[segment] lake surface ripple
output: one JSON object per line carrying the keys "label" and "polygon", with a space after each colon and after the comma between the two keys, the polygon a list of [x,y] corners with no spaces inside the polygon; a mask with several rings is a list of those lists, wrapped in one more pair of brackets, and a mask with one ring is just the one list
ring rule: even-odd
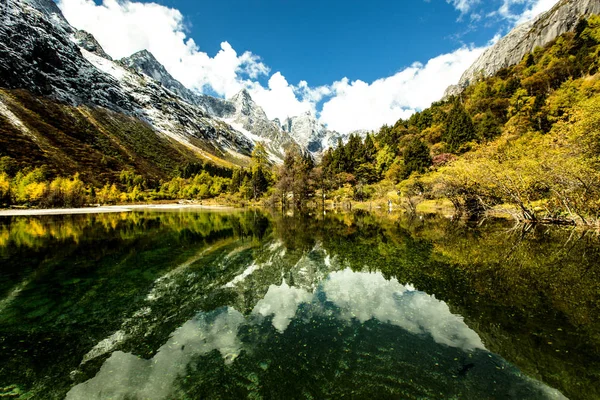
{"label": "lake surface ripple", "polygon": [[0,398],[96,399],[299,398],[522,399],[600,399],[600,241],[596,234],[569,228],[519,227],[493,220],[477,226],[437,217],[406,218],[357,212],[314,216],[280,216],[260,211],[152,211],[105,214],[0,218]]}

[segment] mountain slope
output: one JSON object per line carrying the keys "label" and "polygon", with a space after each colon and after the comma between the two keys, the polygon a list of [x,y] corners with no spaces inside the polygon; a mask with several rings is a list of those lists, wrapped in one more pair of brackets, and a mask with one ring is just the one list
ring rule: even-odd
{"label": "mountain slope", "polygon": [[178,95],[190,103],[202,108],[208,115],[225,121],[252,142],[263,142],[273,161],[279,162],[284,158],[285,150],[298,145],[293,138],[283,131],[279,125],[269,120],[263,109],[255,103],[246,89],[242,90],[230,99],[226,100],[196,93],[186,87],[170,75],[166,69],[156,59],[148,50],[142,50],[129,57],[121,59],[119,63],[158,82],[167,89]]}
{"label": "mountain slope", "polygon": [[[5,112],[1,129],[20,138],[5,138],[5,142],[15,142],[0,152],[26,162],[26,156],[13,144],[28,137],[37,148],[28,153],[38,155],[36,160],[45,160],[53,170],[75,171],[77,165],[88,165],[83,153],[66,154],[67,149],[77,148],[76,142],[69,142],[64,149],[57,145],[43,147],[45,130],[31,129],[32,117],[46,118],[43,114],[32,109],[33,99],[69,114],[74,114],[76,119],[87,118],[82,124],[92,124],[99,132],[122,131],[121,127],[103,126],[101,121],[90,116],[96,113],[115,113],[112,120],[129,121],[134,118],[136,124],[145,134],[138,137],[138,147],[146,148],[145,143],[161,142],[171,150],[161,149],[162,154],[179,154],[183,148],[186,155],[179,159],[172,159],[170,167],[164,164],[142,167],[136,164],[136,172],[153,171],[153,178],[166,173],[185,161],[208,160],[221,165],[247,165],[255,143],[263,141],[273,163],[282,162],[286,151],[295,148],[319,156],[324,149],[337,143],[338,134],[329,131],[312,116],[307,114],[288,119],[283,126],[277,121],[271,121],[261,107],[256,104],[246,90],[227,100],[200,94],[187,88],[169,74],[150,52],[143,50],[120,60],[113,60],[91,34],[75,29],[68,23],[52,0],[15,0],[4,4],[3,22],[0,26],[0,88],[7,89],[2,92],[2,108]],[[72,127],[68,119],[60,118],[52,124],[63,122],[64,126],[52,126],[70,136]],[[22,114],[16,120],[28,122],[11,124],[16,109],[28,110],[26,119]],[[69,168],[57,160],[71,158]],[[114,163],[115,168],[122,168],[129,163]],[[147,162],[154,163],[157,157],[151,154]],[[32,97],[16,91],[26,90]],[[88,144],[84,141],[79,143],[82,149]],[[24,130],[17,135],[15,128]],[[74,134],[74,140],[82,140]]]}
{"label": "mountain slope", "polygon": [[165,88],[176,94],[191,104],[195,105],[202,108],[204,112],[212,116],[220,116],[224,114],[235,112],[233,105],[224,100],[210,96],[199,94],[187,88],[177,80],[166,70],[164,66],[157,61],[153,54],[146,50],[142,50],[128,57],[119,60],[119,64],[124,66],[148,77],[158,82]]}
{"label": "mountain slope", "polygon": [[245,88],[225,102],[232,106],[228,109],[234,111],[224,112],[218,116],[244,134],[250,140],[263,142],[273,161],[277,162],[284,159],[286,150],[290,150],[294,148],[302,151],[302,146],[297,143],[287,132],[283,131],[276,122],[269,120],[263,109],[257,104],[256,104],[247,90]]}
{"label": "mountain slope", "polygon": [[542,14],[533,20],[518,26],[507,35],[501,39],[493,46],[486,50],[462,76],[457,86],[452,86],[446,91],[446,96],[458,94],[481,76],[488,77],[502,69],[519,63],[524,56],[530,53],[537,47],[542,47],[564,33],[573,31],[581,18],[600,13],[600,0],[560,0],[551,10]]}
{"label": "mountain slope", "polygon": [[208,115],[203,108],[192,104],[154,80],[110,59],[91,35],[76,30],[67,23],[51,0],[20,0],[9,2],[6,23],[0,24],[0,86],[9,89],[25,89],[37,96],[43,96],[73,106],[101,107],[136,119],[151,126],[154,135],[174,140],[196,154],[196,158],[227,160],[240,164],[246,163],[254,144],[230,126]]}
{"label": "mountain slope", "polygon": [[335,147],[339,139],[345,139],[348,137],[334,131],[330,131],[313,116],[311,112],[307,112],[299,116],[288,118],[283,122],[282,129],[295,139],[299,145],[307,149],[310,153],[319,155],[328,148]]}
{"label": "mountain slope", "polygon": [[19,169],[46,165],[52,175],[72,175],[78,172],[85,182],[101,186],[107,181],[116,181],[121,170],[132,170],[153,182],[173,176],[177,168],[199,160],[195,153],[169,138],[157,135],[150,125],[132,117],[103,108],[83,106],[76,107],[34,95],[24,90],[12,90],[0,89],[0,156],[9,156],[19,163]]}

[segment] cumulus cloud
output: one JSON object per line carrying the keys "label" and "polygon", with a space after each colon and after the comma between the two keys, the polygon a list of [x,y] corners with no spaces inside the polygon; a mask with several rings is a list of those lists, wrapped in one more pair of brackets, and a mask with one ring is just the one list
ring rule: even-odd
{"label": "cumulus cloud", "polygon": [[[312,87],[305,80],[295,84],[289,82],[281,72],[272,72],[259,56],[248,51],[240,54],[227,42],[222,42],[220,51],[213,56],[203,52],[194,39],[188,37],[184,16],[176,9],[153,3],[145,3],[130,1],[104,0],[98,5],[92,0],[58,0],[59,6],[70,23],[93,34],[108,53],[115,58],[126,57],[139,50],[148,49],[174,77],[190,88],[203,92],[215,93],[220,96],[231,97],[243,88],[248,89],[256,102],[263,107],[268,117],[282,119],[309,111],[316,115],[331,129],[347,132],[357,129],[376,129],[385,123],[390,124],[401,118],[407,118],[416,110],[427,108],[432,102],[441,98],[446,87],[457,82],[464,70],[480,55],[484,48],[463,47],[451,53],[440,55],[423,64],[416,63],[391,76],[382,78],[370,83],[359,80],[353,81],[344,78],[329,85]],[[479,0],[447,0],[462,12],[473,11]],[[263,77],[269,77],[265,87],[258,79]],[[541,5],[532,5],[531,11],[538,10]],[[504,0],[509,2],[528,0]],[[546,0],[537,0],[540,4]]]}
{"label": "cumulus cloud", "polygon": [[441,55],[430,60],[425,65],[416,63],[392,76],[377,80],[369,84],[360,80],[350,81],[346,78],[336,82],[332,86],[333,97],[324,103],[320,118],[331,129],[346,132],[356,129],[376,129],[385,124],[392,124],[400,118],[407,118],[417,110],[426,108],[433,102],[439,100],[448,86],[457,83],[461,75],[477,58],[484,51],[486,47],[476,48],[463,47],[451,53]]}
{"label": "cumulus cloud", "polygon": [[104,0],[99,6],[92,0],[59,0],[58,4],[68,21],[77,28],[85,30],[93,34],[108,54],[115,58],[127,57],[136,52],[145,49],[151,52],[166,68],[173,76],[187,86],[201,91],[210,88],[219,95],[231,96],[245,86],[245,79],[253,79],[269,73],[269,68],[261,62],[260,58],[249,51],[239,55],[228,42],[222,42],[220,51],[213,57],[202,51],[193,39],[187,37],[183,15],[178,10],[154,3],[146,3],[111,0]]}
{"label": "cumulus cloud", "polygon": [[[514,22],[517,25],[531,20],[542,13],[551,9],[559,0],[503,0],[503,3],[497,13],[504,18]],[[514,6],[525,6],[520,8],[520,11],[514,12]]]}
{"label": "cumulus cloud", "polygon": [[253,99],[262,107],[269,118],[278,118],[283,121],[285,118],[298,115],[308,111],[316,113],[315,103],[309,95],[303,96],[303,90],[310,90],[307,84],[302,84],[298,87],[289,84],[285,77],[279,72],[275,72],[270,78],[268,82],[268,87],[263,87],[260,83],[256,82],[251,83],[248,89]]}

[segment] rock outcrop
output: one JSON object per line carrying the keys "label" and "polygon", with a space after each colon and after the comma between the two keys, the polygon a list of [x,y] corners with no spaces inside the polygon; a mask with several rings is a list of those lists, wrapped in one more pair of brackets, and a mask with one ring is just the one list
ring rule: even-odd
{"label": "rock outcrop", "polygon": [[518,26],[494,45],[485,51],[462,76],[458,85],[449,87],[446,92],[445,97],[458,94],[480,77],[489,77],[502,69],[519,63],[524,56],[532,52],[536,47],[546,45],[560,35],[573,30],[581,18],[594,14],[600,14],[600,0],[560,0],[552,9],[532,20]]}
{"label": "rock outcrop", "polygon": [[320,123],[309,111],[295,117],[287,118],[282,125],[282,129],[297,141],[302,147],[306,148],[309,152],[318,156],[328,148],[337,146],[338,138],[345,138],[337,132],[328,130],[324,124]]}

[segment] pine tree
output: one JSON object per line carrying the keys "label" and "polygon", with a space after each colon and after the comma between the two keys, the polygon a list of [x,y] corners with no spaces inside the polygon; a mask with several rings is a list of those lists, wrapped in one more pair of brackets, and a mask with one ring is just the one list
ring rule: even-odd
{"label": "pine tree", "polygon": [[345,171],[347,162],[346,161],[346,155],[343,142],[342,142],[341,138],[338,138],[338,142],[336,147],[333,152],[332,163],[332,172],[335,174]]}
{"label": "pine tree", "polygon": [[364,162],[369,163],[373,163],[375,160],[377,152],[372,136],[368,133],[364,141]]}
{"label": "pine tree", "polygon": [[364,150],[362,142],[359,136],[355,134],[351,134],[347,143],[344,147],[345,163],[345,167],[343,171],[345,172],[354,174],[357,167],[364,162]]}
{"label": "pine tree", "polygon": [[251,181],[253,193],[253,197],[256,201],[263,193],[267,191],[268,187],[268,181],[262,168],[257,168],[253,170],[252,175]]}
{"label": "pine tree", "polygon": [[236,193],[239,191],[242,180],[241,174],[240,170],[236,168],[233,172],[230,187],[229,189],[231,193]]}
{"label": "pine tree", "polygon": [[259,198],[263,193],[267,191],[269,185],[269,181],[267,176],[268,172],[268,155],[264,146],[262,143],[257,143],[252,153],[251,163],[252,165],[251,181],[253,197],[255,199]]}
{"label": "pine tree", "polygon": [[475,128],[471,118],[462,105],[458,102],[456,102],[448,115],[448,120],[446,130],[442,136],[442,140],[447,143],[448,152],[458,152],[463,144],[475,140],[476,136]]}
{"label": "pine tree", "polygon": [[403,154],[404,158],[405,170],[406,178],[413,172],[425,172],[428,167],[432,165],[432,160],[428,146],[419,139],[415,138],[409,142],[409,143],[404,150]]}

